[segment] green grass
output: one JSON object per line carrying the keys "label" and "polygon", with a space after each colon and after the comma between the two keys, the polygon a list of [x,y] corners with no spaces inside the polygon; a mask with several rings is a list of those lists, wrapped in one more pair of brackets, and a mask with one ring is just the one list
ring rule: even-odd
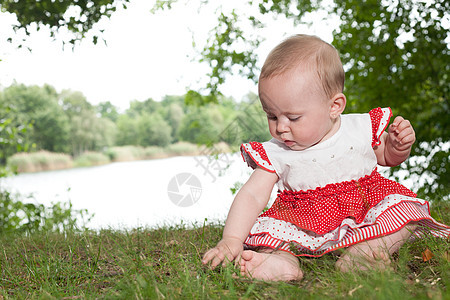
{"label": "green grass", "polygon": [[[306,276],[301,282],[269,283],[232,276],[237,274],[233,266],[211,270],[201,265],[200,260],[204,252],[219,241],[223,228],[219,225],[197,225],[190,228],[183,226],[162,228],[153,230],[140,228],[130,231],[102,230],[97,232],[89,231],[78,233],[58,233],[44,232],[18,236],[8,235],[0,237],[0,294],[5,299],[169,299],[177,298],[198,299],[326,299],[330,298],[341,299],[450,299],[450,264],[448,254],[450,244],[448,240],[429,238],[407,244],[394,259],[392,271],[343,274],[334,270],[334,264],[337,259],[335,255],[326,255],[321,258],[302,258],[300,262]],[[434,255],[431,260],[424,262],[421,253],[428,248]]]}

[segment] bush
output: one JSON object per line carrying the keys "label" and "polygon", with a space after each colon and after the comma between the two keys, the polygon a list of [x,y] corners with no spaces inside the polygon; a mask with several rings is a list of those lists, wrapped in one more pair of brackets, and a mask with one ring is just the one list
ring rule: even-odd
{"label": "bush", "polygon": [[[53,203],[49,208],[41,204],[27,203],[13,199],[12,195],[7,190],[0,190],[0,234],[46,231],[60,232],[75,231],[81,229],[85,229],[92,216],[88,214],[87,210],[73,210],[71,202],[61,203],[62,202]],[[78,226],[79,221],[83,222],[82,226]]]}
{"label": "bush", "polygon": [[110,158],[106,155],[102,153],[96,152],[86,152],[76,158],[74,164],[75,162],[75,166],[79,167],[88,166],[92,166],[106,164],[110,162]]}
{"label": "bush", "polygon": [[223,142],[218,142],[220,143],[214,144],[213,149],[219,153],[229,153],[231,152],[231,148],[227,143]]}
{"label": "bush", "polygon": [[151,146],[144,148],[143,152],[144,158],[145,159],[149,159],[162,158],[167,157],[167,154],[165,153],[163,148],[156,146]]}
{"label": "bush", "polygon": [[163,158],[168,156],[163,148],[156,146],[140,147],[142,146],[134,146],[128,145],[130,146],[123,146],[113,147],[107,150],[106,154],[108,155],[111,160],[115,162],[124,161],[142,160],[147,159]]}
{"label": "bush", "polygon": [[71,156],[67,154],[59,153],[53,153],[46,151],[38,151],[40,152],[28,153],[17,153],[8,158],[7,163],[8,167],[19,172],[36,172],[50,170],[56,170],[60,169],[69,168],[73,166],[73,162]]}
{"label": "bush", "polygon": [[108,149],[106,153],[109,157],[111,161],[117,162],[122,161],[130,161],[140,159],[140,156],[141,158],[143,152],[143,148],[138,146],[133,146],[129,145],[131,146],[124,146],[112,147]]}
{"label": "bush", "polygon": [[194,144],[187,142],[178,142],[170,145],[165,148],[166,153],[171,156],[186,155],[197,155],[201,152],[198,146]]}

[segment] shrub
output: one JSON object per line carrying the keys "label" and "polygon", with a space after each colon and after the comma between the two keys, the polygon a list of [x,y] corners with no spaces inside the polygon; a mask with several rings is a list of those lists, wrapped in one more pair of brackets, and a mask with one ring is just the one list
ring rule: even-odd
{"label": "shrub", "polygon": [[[62,232],[73,231],[81,229],[86,229],[86,226],[90,221],[92,217],[86,210],[74,210],[70,201],[65,203],[57,202],[48,207],[41,204],[27,203],[12,198],[11,193],[5,190],[0,190],[0,234],[11,233],[19,233],[45,231]],[[79,226],[80,221],[83,223]]]}
{"label": "shrub", "polygon": [[178,142],[170,145],[165,148],[166,153],[171,156],[186,155],[197,155],[200,153],[200,149],[197,145],[187,142]]}
{"label": "shrub", "polygon": [[73,162],[71,156],[67,154],[59,153],[53,153],[46,151],[38,151],[40,152],[28,153],[17,153],[8,158],[7,163],[8,167],[19,172],[36,172],[50,170],[56,170],[60,169],[69,168],[73,166]]}
{"label": "shrub", "polygon": [[145,159],[149,159],[162,158],[167,157],[167,155],[164,151],[164,149],[158,146],[150,146],[145,148],[144,147],[143,154]]}
{"label": "shrub", "polygon": [[139,159],[140,155],[141,157],[142,147],[134,146],[119,146],[115,147],[112,147],[107,150],[106,154],[109,156],[110,160],[115,162],[122,161],[129,161]]}
{"label": "shrub", "polygon": [[79,167],[88,166],[92,166],[106,164],[110,162],[110,158],[106,155],[102,153],[96,152],[86,152],[76,158],[74,164],[75,162],[75,166]]}

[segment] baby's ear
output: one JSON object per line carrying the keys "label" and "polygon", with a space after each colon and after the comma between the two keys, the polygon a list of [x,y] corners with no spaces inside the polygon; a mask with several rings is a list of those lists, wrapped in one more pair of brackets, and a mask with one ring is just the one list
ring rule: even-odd
{"label": "baby's ear", "polygon": [[330,115],[332,118],[336,118],[344,111],[346,104],[346,98],[344,94],[342,93],[336,93],[330,101]]}

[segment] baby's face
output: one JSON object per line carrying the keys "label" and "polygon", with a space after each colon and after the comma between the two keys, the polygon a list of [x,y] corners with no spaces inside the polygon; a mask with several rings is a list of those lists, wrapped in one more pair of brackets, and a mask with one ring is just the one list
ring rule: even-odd
{"label": "baby's face", "polygon": [[298,70],[294,70],[284,74],[269,78],[261,79],[259,83],[259,95],[263,108],[267,115],[270,133],[276,139],[282,142],[288,147],[293,150],[303,150],[315,145],[329,138],[336,132],[339,127],[339,122],[334,122],[330,114],[332,102],[325,94],[319,85],[317,80],[308,72],[298,72]]}

